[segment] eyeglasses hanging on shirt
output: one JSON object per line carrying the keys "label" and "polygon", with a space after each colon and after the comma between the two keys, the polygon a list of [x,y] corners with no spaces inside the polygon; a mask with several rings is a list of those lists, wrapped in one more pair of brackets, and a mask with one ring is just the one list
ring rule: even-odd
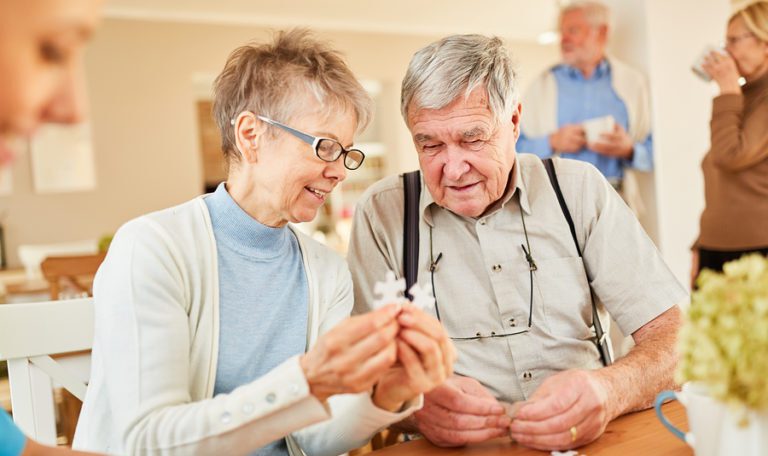
{"label": "eyeglasses hanging on shirt", "polygon": [[[529,271],[529,314],[526,328],[509,332],[505,331],[485,330],[477,331],[474,336],[462,337],[450,337],[451,340],[458,341],[466,341],[508,337],[529,332],[532,325],[533,287],[533,272],[537,270],[537,266],[533,257],[530,245],[523,210],[520,211],[525,240],[525,244],[521,244],[525,260],[527,262]],[[434,278],[440,261],[443,257],[443,253],[439,252],[435,258],[433,251],[432,227],[430,226],[429,230],[430,244],[430,277],[433,295],[435,300],[435,308],[436,318],[442,323],[439,307]]]}

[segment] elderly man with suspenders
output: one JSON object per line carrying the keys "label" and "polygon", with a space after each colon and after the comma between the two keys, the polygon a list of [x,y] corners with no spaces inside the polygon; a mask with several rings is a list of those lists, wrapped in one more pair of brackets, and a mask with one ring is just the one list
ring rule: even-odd
{"label": "elderly man with suspenders", "polygon": [[[545,162],[533,155],[515,153],[523,110],[517,96],[516,77],[510,56],[499,39],[475,35],[456,35],[431,44],[415,54],[402,84],[402,112],[418,154],[421,172],[386,178],[370,188],[358,204],[348,258],[355,285],[355,312],[368,311],[374,300],[373,285],[390,270],[433,291],[436,301],[434,311],[458,349],[457,374],[425,397],[424,408],[399,426],[407,432],[417,432],[439,446],[455,446],[509,434],[523,445],[547,450],[577,447],[600,437],[609,421],[624,413],[650,406],[657,391],[671,386],[675,362],[674,339],[681,320],[678,305],[687,296],[626,204],[595,167],[584,162],[556,159]],[[624,334],[631,335],[637,345],[625,356],[614,361],[604,335],[609,314]],[[503,402],[518,404],[505,409]]]}

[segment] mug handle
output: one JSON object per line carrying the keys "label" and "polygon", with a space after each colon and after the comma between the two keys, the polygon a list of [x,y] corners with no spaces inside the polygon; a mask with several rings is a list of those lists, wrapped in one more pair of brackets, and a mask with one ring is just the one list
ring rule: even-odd
{"label": "mug handle", "polygon": [[654,407],[657,417],[665,427],[668,430],[674,435],[685,442],[692,447],[694,446],[694,437],[692,433],[685,433],[680,430],[671,423],[662,412],[661,407],[666,400],[678,400],[685,405],[685,398],[684,393],[666,390],[659,393],[656,398],[654,403]]}

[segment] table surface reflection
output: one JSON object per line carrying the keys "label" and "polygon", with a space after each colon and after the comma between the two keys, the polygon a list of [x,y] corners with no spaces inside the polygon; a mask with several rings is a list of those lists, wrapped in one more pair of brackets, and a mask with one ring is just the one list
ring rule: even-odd
{"label": "table surface reflection", "polygon": [[[610,423],[605,433],[595,442],[576,449],[579,453],[587,456],[600,455],[618,455],[622,456],[639,455],[652,455],[656,456],[673,455],[693,455],[691,449],[667,430],[657,419],[652,409],[623,416]],[[551,453],[525,448],[511,442],[507,439],[497,439],[456,449],[437,448],[425,440],[417,440],[389,447],[375,452],[376,456],[396,455],[401,456],[456,455],[488,456],[497,455],[547,455]],[[665,414],[671,422],[682,429],[687,429],[687,421],[684,408],[676,401],[662,406]]]}

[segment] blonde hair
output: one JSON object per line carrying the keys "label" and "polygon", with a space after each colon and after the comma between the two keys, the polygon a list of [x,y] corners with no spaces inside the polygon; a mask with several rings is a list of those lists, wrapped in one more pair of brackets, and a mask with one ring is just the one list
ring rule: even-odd
{"label": "blonde hair", "polygon": [[745,6],[733,14],[729,19],[729,23],[737,17],[741,17],[749,31],[761,41],[768,42],[768,1],[761,0],[752,3]]}
{"label": "blonde hair", "polygon": [[237,48],[230,54],[223,69],[214,82],[213,115],[221,135],[223,152],[229,166],[240,157],[236,149],[235,130],[231,123],[240,113],[246,110],[282,122],[289,122],[295,116],[307,111],[306,98],[299,94],[309,93],[315,97],[322,108],[321,114],[329,115],[340,110],[350,110],[355,114],[358,133],[366,128],[372,116],[373,101],[351,72],[340,54],[326,43],[316,40],[306,28],[277,32],[270,44],[251,43]]}

